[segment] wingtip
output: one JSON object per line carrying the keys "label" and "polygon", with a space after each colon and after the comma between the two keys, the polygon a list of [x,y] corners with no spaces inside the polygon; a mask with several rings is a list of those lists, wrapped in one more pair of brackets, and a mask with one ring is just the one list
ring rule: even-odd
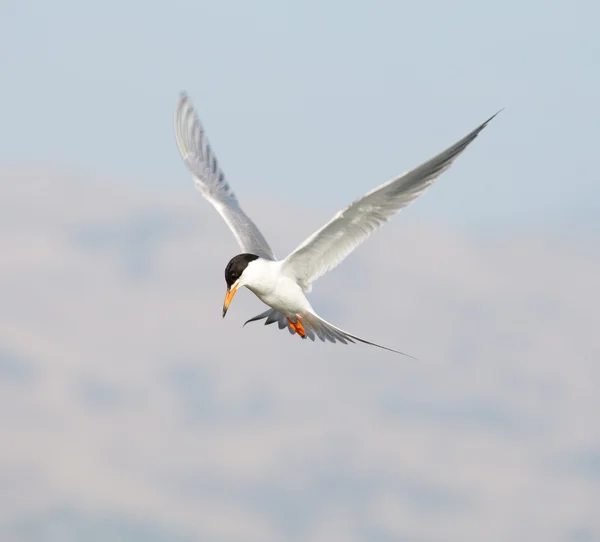
{"label": "wingtip", "polygon": [[187,92],[182,90],[179,94],[179,99],[178,97],[176,108],[175,107],[176,114],[181,111],[185,109],[193,109],[192,103]]}
{"label": "wingtip", "polygon": [[503,111],[506,109],[503,107],[494,114],[486,121],[485,120],[484,126],[488,124],[490,122]]}
{"label": "wingtip", "polygon": [[177,124],[178,117],[179,117],[185,105],[189,100],[187,95],[185,91],[181,91],[175,107],[174,114],[175,120]]}

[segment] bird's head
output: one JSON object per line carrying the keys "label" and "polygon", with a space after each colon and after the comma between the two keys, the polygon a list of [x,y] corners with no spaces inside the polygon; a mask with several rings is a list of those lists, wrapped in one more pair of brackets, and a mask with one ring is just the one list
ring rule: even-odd
{"label": "bird's head", "polygon": [[231,302],[236,292],[240,286],[244,286],[245,282],[244,283],[245,278],[244,273],[248,267],[248,264],[258,259],[258,256],[253,254],[243,253],[232,258],[227,265],[225,271],[225,277],[227,289],[223,306],[223,317],[225,317]]}

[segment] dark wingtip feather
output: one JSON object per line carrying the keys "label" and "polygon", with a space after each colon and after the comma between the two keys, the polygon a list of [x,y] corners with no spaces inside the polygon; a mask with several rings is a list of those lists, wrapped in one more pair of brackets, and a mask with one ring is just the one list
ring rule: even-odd
{"label": "dark wingtip feather", "polygon": [[245,327],[245,325],[252,322],[261,320],[268,317],[270,310],[268,310],[248,320],[244,323],[242,327]]}
{"label": "dark wingtip feather", "polygon": [[506,109],[504,108],[502,108],[499,110],[494,114],[487,120],[482,124],[482,128],[484,128],[490,122],[498,115],[503,111]]}

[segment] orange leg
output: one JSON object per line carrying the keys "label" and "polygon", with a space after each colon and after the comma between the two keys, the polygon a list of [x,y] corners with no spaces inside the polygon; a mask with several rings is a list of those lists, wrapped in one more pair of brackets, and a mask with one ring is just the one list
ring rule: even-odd
{"label": "orange leg", "polygon": [[306,339],[306,333],[302,324],[299,318],[298,318],[296,323],[295,323],[289,318],[287,318],[290,327],[300,336],[304,339],[305,337]]}

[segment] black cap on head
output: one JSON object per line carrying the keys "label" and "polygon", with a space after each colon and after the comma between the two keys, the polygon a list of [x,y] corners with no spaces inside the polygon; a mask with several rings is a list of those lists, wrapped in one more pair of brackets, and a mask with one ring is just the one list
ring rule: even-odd
{"label": "black cap on head", "polygon": [[258,259],[258,256],[253,254],[243,253],[245,254],[240,254],[232,258],[227,265],[225,271],[225,278],[228,289],[237,281],[250,262]]}

